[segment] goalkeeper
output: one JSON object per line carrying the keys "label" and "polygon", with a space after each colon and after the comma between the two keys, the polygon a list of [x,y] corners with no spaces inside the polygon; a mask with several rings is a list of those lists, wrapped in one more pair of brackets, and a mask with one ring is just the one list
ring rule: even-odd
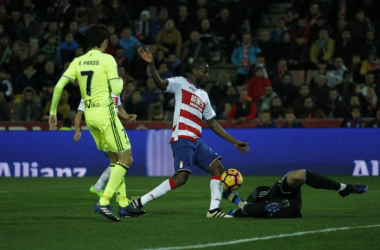
{"label": "goalkeeper", "polygon": [[260,186],[253,190],[245,202],[238,195],[236,191],[225,190],[223,193],[224,198],[236,204],[240,208],[231,210],[229,214],[235,217],[277,218],[302,218],[301,210],[302,204],[301,191],[301,187],[305,184],[313,188],[320,189],[333,190],[337,191],[343,197],[347,196],[352,193],[361,194],[367,191],[368,187],[367,185],[355,185],[340,183],[314,172],[303,169],[289,172],[281,178],[272,186]]}

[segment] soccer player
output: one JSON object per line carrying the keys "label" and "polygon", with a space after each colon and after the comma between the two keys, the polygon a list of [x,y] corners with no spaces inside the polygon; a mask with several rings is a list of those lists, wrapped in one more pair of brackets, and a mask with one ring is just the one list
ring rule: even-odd
{"label": "soccer player", "polygon": [[174,77],[163,80],[160,77],[155,67],[152,55],[147,48],[146,50],[140,47],[138,52],[142,59],[146,61],[149,65],[151,74],[157,87],[161,88],[167,92],[175,94],[175,106],[172,136],[170,142],[174,157],[174,164],[175,172],[173,177],[166,180],[154,189],[138,199],[133,199],[129,206],[133,206],[140,209],[149,202],[158,198],[164,195],[169,191],[184,185],[188,179],[193,165],[194,165],[212,174],[210,183],[211,195],[211,202],[209,210],[205,216],[209,218],[216,217],[229,218],[233,217],[220,211],[219,207],[222,196],[221,175],[225,169],[220,161],[221,157],[205,144],[201,139],[202,123],[202,115],[207,121],[209,127],[218,135],[229,142],[238,149],[241,153],[245,153],[249,151],[248,143],[237,140],[226,132],[214,119],[216,115],[211,105],[207,92],[201,89],[207,82],[209,75],[209,65],[202,60],[196,59],[190,66],[191,75],[188,79],[181,77]]}
{"label": "soccer player", "polygon": [[229,211],[229,215],[236,217],[246,217],[269,218],[302,218],[301,209],[302,205],[301,188],[304,184],[317,189],[336,190],[343,198],[351,194],[361,194],[367,191],[368,186],[364,185],[355,185],[340,183],[314,172],[304,169],[289,172],[286,174],[272,186],[259,186],[250,194],[246,201],[243,201],[238,195],[236,191],[225,190],[223,193],[224,198],[236,204],[240,208]]}
{"label": "soccer player", "polygon": [[128,137],[115,111],[115,106],[111,96],[111,92],[116,95],[120,94],[123,88],[123,80],[118,76],[116,61],[112,56],[104,53],[108,43],[108,31],[106,27],[98,25],[93,25],[87,33],[89,50],[86,54],[74,59],[67,70],[63,73],[54,90],[53,98],[50,112],[49,123],[51,129],[56,129],[57,121],[57,105],[63,89],[70,81],[78,80],[79,85],[82,97],[84,101],[84,106],[86,123],[96,143],[98,149],[106,152],[111,159],[117,159],[117,163],[112,167],[109,180],[103,194],[98,203],[94,205],[93,209],[100,214],[113,221],[119,222],[121,220],[113,213],[110,204],[110,199],[115,192],[120,192],[119,201],[119,216],[139,215],[145,212],[135,208],[127,207],[127,203],[124,176],[133,162],[131,147]]}
{"label": "soccer player", "polygon": [[[103,189],[109,179],[110,173],[110,167],[107,167],[103,172],[96,184],[90,187],[90,192],[100,197],[101,197],[104,191]],[[132,114],[127,114],[121,105],[120,96],[121,95],[117,96],[112,93],[111,92],[111,96],[114,102],[116,114],[117,114],[122,118],[129,121],[135,121],[138,115]],[[84,111],[84,102],[83,97],[77,109],[77,112],[75,118],[75,128],[74,141],[78,142],[81,137],[81,132],[80,125]],[[112,159],[106,154],[105,155],[110,161],[110,166],[114,166],[117,162],[117,156]],[[130,201],[127,197],[127,203],[129,204]],[[116,197],[117,203],[119,198]]]}

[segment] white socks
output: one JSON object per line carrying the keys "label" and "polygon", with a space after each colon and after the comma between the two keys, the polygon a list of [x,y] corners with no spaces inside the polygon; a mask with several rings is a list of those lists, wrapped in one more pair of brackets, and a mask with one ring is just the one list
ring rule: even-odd
{"label": "white socks", "polygon": [[339,190],[338,189],[338,193],[340,191],[343,191],[345,189],[347,185],[342,183],[339,185],[341,185]]}
{"label": "white socks", "polygon": [[211,210],[219,208],[222,196],[222,193],[223,189],[221,183],[220,177],[218,176],[212,176],[210,183],[211,197],[210,209],[208,210]]}
{"label": "white socks", "polygon": [[141,205],[143,206],[147,203],[160,197],[164,195],[169,191],[175,188],[174,184],[172,179],[167,179],[158,186],[148,193],[141,197]]}
{"label": "white socks", "polygon": [[108,181],[110,176],[110,167],[106,168],[105,170],[100,177],[97,182],[94,186],[94,190],[98,192],[102,190],[103,190],[103,189]]}

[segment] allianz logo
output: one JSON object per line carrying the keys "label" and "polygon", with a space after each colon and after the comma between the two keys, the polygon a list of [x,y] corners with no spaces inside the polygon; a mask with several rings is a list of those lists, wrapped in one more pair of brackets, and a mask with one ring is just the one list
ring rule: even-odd
{"label": "allianz logo", "polygon": [[371,160],[369,165],[365,160],[354,160],[354,164],[355,164],[354,170],[352,176],[379,176],[379,161],[377,160]]}
{"label": "allianz logo", "polygon": [[47,168],[49,167],[39,168],[38,162],[14,162],[10,164],[6,162],[0,162],[0,177],[84,177],[88,169],[82,167],[68,168],[70,167],[60,168],[62,167]]}

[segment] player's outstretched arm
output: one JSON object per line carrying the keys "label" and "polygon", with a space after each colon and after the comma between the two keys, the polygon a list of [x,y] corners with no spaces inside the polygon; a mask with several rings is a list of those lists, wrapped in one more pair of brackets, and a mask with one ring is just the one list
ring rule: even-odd
{"label": "player's outstretched arm", "polygon": [[245,153],[249,152],[248,142],[243,142],[236,139],[227,133],[220,125],[220,124],[215,121],[215,119],[209,119],[211,120],[207,120],[208,125],[210,129],[211,129],[219,136],[233,144],[240,152],[245,154]]}
{"label": "player's outstretched arm", "polygon": [[159,75],[156,69],[154,64],[154,60],[152,55],[148,48],[145,49],[145,50],[141,47],[138,48],[138,53],[141,58],[149,64],[151,74],[156,86],[164,90],[167,90],[168,81],[166,80],[162,80]]}
{"label": "player's outstretched arm", "polygon": [[80,124],[82,119],[83,113],[82,111],[77,111],[77,112],[74,119],[75,128],[74,141],[77,142],[78,142],[81,137],[81,133]]}
{"label": "player's outstretched arm", "polygon": [[69,83],[69,79],[67,77],[63,76],[62,76],[58,82],[54,89],[51,107],[50,110],[49,123],[50,129],[56,129],[57,123],[57,118],[56,116],[58,103],[61,96],[63,90],[65,86]]}

